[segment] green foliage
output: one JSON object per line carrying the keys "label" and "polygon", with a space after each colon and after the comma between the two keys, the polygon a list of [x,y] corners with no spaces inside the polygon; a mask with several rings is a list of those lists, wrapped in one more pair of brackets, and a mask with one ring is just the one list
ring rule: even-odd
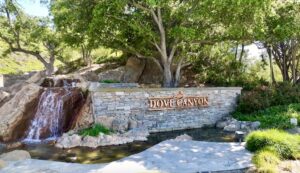
{"label": "green foliage", "polygon": [[100,83],[119,83],[121,82],[116,80],[112,80],[106,79],[108,80],[101,80]]}
{"label": "green foliage", "polygon": [[[148,58],[157,59],[160,66],[167,72],[163,73],[165,86],[175,86],[179,77],[170,72],[173,65],[184,64],[193,56],[199,52],[203,45],[210,45],[221,42],[228,41],[240,41],[244,42],[254,40],[254,34],[260,30],[265,16],[265,12],[269,11],[271,0],[231,0],[221,1],[217,0],[189,1],[167,0],[163,1],[153,0],[138,1],[126,0],[104,1],[97,1],[79,0],[75,2],[71,0],[58,0],[53,2],[51,10],[54,17],[54,22],[62,33],[69,38],[69,42],[75,45],[80,44],[84,44],[88,47],[99,46],[99,45],[143,58]],[[234,67],[239,64],[233,64]]]}
{"label": "green foliage", "polygon": [[277,172],[278,167],[277,167],[281,160],[280,159],[274,147],[267,147],[259,151],[253,156],[252,161],[256,166],[257,168],[257,172],[260,173],[277,173],[278,171]]}
{"label": "green foliage", "polygon": [[298,155],[299,157],[300,147],[299,149],[300,141],[300,136],[298,135],[293,135],[283,131],[272,129],[271,130],[257,131],[255,131],[249,134],[246,138],[246,148],[250,151],[254,152],[263,150],[264,149],[268,149],[268,150],[278,154],[278,156],[282,159],[295,159]]}
{"label": "green foliage", "polygon": [[300,85],[295,85],[288,83],[278,83],[277,85],[271,86],[259,86],[250,91],[243,91],[239,99],[237,110],[238,112],[245,113],[251,113],[256,111],[265,109],[271,106],[283,105],[287,105],[293,103],[300,103]]}
{"label": "green foliage", "polygon": [[242,87],[245,89],[251,89],[258,85],[268,83],[264,79],[260,79],[257,75],[257,70],[246,71],[246,66],[244,62],[239,60],[235,56],[235,52],[229,50],[236,45],[229,42],[222,42],[224,43],[206,46],[201,49],[201,53],[196,57],[193,58],[193,71],[198,73],[198,79],[200,83],[204,83],[208,85],[217,86],[237,86]]}
{"label": "green foliage", "polygon": [[110,134],[112,131],[104,126],[100,124],[94,124],[92,127],[79,131],[79,135],[84,136],[92,136],[96,137],[97,136],[101,133],[106,134]]}
{"label": "green foliage", "polygon": [[292,104],[288,105],[275,106],[262,110],[253,113],[245,114],[238,112],[233,113],[233,117],[239,120],[244,121],[259,121],[261,124],[260,128],[269,128],[286,129],[291,128],[293,127],[290,122],[290,118],[297,118],[299,123],[300,121],[300,104]]}

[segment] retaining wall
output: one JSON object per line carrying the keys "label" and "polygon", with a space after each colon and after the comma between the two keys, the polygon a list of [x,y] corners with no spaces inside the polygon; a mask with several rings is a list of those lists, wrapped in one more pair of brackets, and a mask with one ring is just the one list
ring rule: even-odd
{"label": "retaining wall", "polygon": [[167,131],[194,128],[198,128],[206,126],[212,126],[223,117],[227,115],[235,109],[238,95],[241,93],[241,88],[237,87],[213,87],[209,88],[176,88],[166,89],[162,88],[152,89],[139,88],[127,89],[112,89],[104,88],[92,91],[93,109],[93,114],[96,122],[105,124],[106,126],[119,125],[126,126],[126,122],[129,128],[132,127],[146,127],[151,132]]}

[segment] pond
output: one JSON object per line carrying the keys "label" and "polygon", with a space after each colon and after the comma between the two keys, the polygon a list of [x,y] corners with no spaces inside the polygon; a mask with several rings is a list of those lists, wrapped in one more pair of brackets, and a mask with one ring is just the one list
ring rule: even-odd
{"label": "pond", "polygon": [[94,149],[86,147],[78,147],[70,149],[60,149],[53,146],[55,145],[46,143],[40,144],[27,144],[17,149],[27,150],[31,155],[33,159],[51,160],[58,161],[80,163],[90,164],[95,163],[106,163],[124,158],[124,157],[141,152],[162,141],[175,138],[176,137],[183,134],[187,134],[193,137],[194,140],[204,141],[219,142],[234,142],[234,134],[225,132],[223,130],[212,128],[202,128],[200,129],[183,130],[168,132],[154,133],[150,134],[147,141],[143,142],[135,142],[127,144],[115,146],[97,147],[99,148]]}

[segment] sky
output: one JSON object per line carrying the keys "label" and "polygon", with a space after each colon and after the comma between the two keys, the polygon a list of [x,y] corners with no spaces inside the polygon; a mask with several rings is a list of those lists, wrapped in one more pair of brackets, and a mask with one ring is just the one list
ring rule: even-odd
{"label": "sky", "polygon": [[[26,13],[32,16],[46,17],[49,13],[49,9],[48,9],[47,5],[41,4],[40,1],[45,1],[47,2],[49,0],[16,0]],[[264,50],[261,50],[256,47],[256,45],[252,44],[245,47],[246,53],[247,51],[248,58],[251,58],[260,59],[261,54],[264,53]]]}
{"label": "sky", "polygon": [[32,16],[37,16],[44,17],[48,16],[49,13],[47,5],[44,5],[40,3],[40,0],[17,0],[17,1],[23,10],[28,14]]}

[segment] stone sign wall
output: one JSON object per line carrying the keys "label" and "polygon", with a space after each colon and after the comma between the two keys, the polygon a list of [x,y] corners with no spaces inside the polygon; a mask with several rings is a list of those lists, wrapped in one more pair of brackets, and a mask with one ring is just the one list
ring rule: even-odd
{"label": "stone sign wall", "polygon": [[92,91],[93,108],[93,112],[96,123],[101,123],[116,130],[123,131],[129,128],[142,127],[146,127],[151,132],[167,131],[174,130],[194,128],[198,128],[206,126],[212,126],[219,120],[234,110],[237,98],[241,91],[241,88],[234,87],[224,88],[219,87],[217,88],[179,88],[165,89],[161,88],[157,89],[141,89],[137,88],[131,89],[100,89]]}

